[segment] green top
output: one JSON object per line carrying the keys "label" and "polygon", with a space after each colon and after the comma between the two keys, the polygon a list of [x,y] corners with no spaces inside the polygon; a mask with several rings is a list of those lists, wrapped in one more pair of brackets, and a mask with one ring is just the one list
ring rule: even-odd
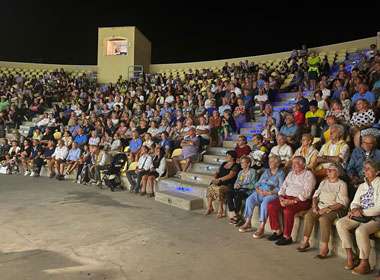
{"label": "green top", "polygon": [[319,66],[321,62],[320,57],[318,56],[314,56],[316,57],[309,57],[307,61],[309,66],[308,71],[309,72],[314,71],[319,73]]}

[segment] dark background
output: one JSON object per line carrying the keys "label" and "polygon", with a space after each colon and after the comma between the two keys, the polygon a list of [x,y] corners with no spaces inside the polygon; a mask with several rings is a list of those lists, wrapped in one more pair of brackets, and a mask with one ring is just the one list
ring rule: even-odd
{"label": "dark background", "polygon": [[196,61],[255,55],[289,50],[300,47],[303,42],[310,47],[375,36],[380,29],[380,1],[355,1],[351,0],[341,1],[257,1],[251,0],[249,5],[243,1],[219,1],[215,3],[211,1],[178,1],[171,3],[156,0],[153,4],[148,1],[92,1],[86,0],[68,1],[17,1],[3,0],[0,4],[0,60],[68,64],[97,64],[97,28],[102,27],[135,25],[152,41],[152,63],[162,63]]}

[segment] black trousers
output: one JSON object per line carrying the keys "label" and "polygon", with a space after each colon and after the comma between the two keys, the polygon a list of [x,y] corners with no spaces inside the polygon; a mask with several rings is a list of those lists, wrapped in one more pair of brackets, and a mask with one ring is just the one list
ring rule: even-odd
{"label": "black trousers", "polygon": [[230,189],[226,194],[227,203],[229,211],[234,212],[237,214],[240,212],[243,200],[244,200],[249,196],[248,192],[249,190],[245,188],[242,188],[238,189]]}
{"label": "black trousers", "polygon": [[138,172],[132,171],[127,171],[126,174],[128,180],[131,186],[131,191],[135,192],[139,192],[141,185],[140,187],[141,181],[143,176],[147,174],[147,171],[142,171]]}

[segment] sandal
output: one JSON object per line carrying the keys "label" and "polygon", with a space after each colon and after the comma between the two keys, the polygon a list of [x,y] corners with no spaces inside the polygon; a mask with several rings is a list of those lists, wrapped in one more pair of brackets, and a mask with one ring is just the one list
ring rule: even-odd
{"label": "sandal", "polygon": [[264,231],[257,231],[251,236],[255,239],[261,239],[264,235]]}
{"label": "sandal", "polygon": [[218,213],[216,217],[219,219],[226,217],[226,214],[222,213]]}
{"label": "sandal", "polygon": [[297,251],[300,252],[306,252],[310,247],[310,243],[308,242],[304,244],[301,244],[298,248],[297,246]]}
{"label": "sandal", "polygon": [[204,215],[206,216],[209,215],[214,212],[214,209],[207,209],[207,210]]}
{"label": "sandal", "polygon": [[239,218],[237,217],[232,217],[234,218],[230,218],[229,223],[235,225],[239,220]]}
{"label": "sandal", "polygon": [[253,228],[251,227],[240,227],[238,231],[242,233],[251,232],[253,231]]}

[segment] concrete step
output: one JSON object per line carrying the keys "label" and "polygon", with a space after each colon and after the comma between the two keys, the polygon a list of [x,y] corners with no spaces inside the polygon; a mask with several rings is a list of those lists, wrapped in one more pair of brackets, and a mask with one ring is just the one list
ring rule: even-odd
{"label": "concrete step", "polygon": [[169,178],[165,179],[159,180],[158,185],[158,191],[162,192],[163,191],[168,191],[176,193],[182,193],[194,196],[202,199],[206,199],[208,184],[191,183],[180,179],[174,178]]}
{"label": "concrete step", "polygon": [[212,174],[208,173],[204,173],[186,172],[178,172],[177,175],[181,180],[186,182],[198,184],[202,184],[209,185],[213,179],[214,178]]}
{"label": "concrete step", "polygon": [[35,122],[31,121],[26,121],[22,123],[23,126],[32,127],[34,127],[36,125]]}
{"label": "concrete step", "polygon": [[243,135],[250,134],[248,135],[255,134],[261,134],[261,133],[263,129],[263,127],[259,127],[261,128],[241,128],[240,130],[240,134]]}
{"label": "concrete step", "polygon": [[179,208],[185,210],[189,211],[203,208],[203,199],[190,195],[182,193],[167,191],[160,191],[155,193],[155,200],[159,202]]}
{"label": "concrete step", "polygon": [[263,131],[259,130],[258,130],[254,132],[257,132],[253,134],[254,133],[247,133],[235,134],[235,133],[230,136],[228,140],[237,141],[239,136],[242,135],[246,136],[248,142],[252,141],[254,135],[259,134]]}
{"label": "concrete step", "polygon": [[229,149],[228,148],[220,147],[208,147],[207,152],[207,154],[220,155],[226,155],[226,153]]}
{"label": "concrete step", "polygon": [[17,138],[17,134],[15,133],[6,133],[5,138],[6,138],[10,141],[14,140],[18,140]]}
{"label": "concrete step", "polygon": [[256,121],[254,122],[247,122],[243,124],[243,128],[249,128],[256,129],[264,127],[265,124],[262,122]]}
{"label": "concrete step", "polygon": [[23,124],[21,125],[20,125],[19,129],[22,130],[28,130],[28,132],[31,126]]}
{"label": "concrete step", "polygon": [[225,160],[226,162],[226,156],[216,155],[211,155],[207,154],[203,156],[203,161],[204,163],[217,164],[222,164]]}
{"label": "concrete step", "polygon": [[216,173],[219,169],[220,166],[219,165],[211,164],[201,162],[199,163],[194,163],[189,171],[195,173],[212,174]]}
{"label": "concrete step", "polygon": [[224,140],[223,143],[223,147],[229,149],[234,149],[237,143],[236,141],[230,140]]}

